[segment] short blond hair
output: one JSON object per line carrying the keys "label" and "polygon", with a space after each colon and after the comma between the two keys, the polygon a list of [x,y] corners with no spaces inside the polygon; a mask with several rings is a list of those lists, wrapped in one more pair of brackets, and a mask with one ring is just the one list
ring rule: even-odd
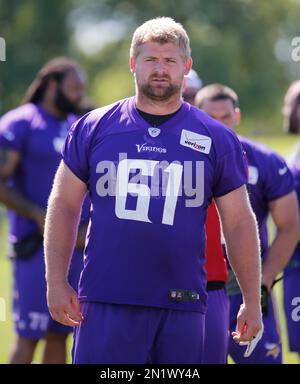
{"label": "short blond hair", "polygon": [[136,58],[140,52],[140,48],[144,43],[149,42],[156,42],[160,44],[173,43],[179,47],[182,58],[186,61],[190,58],[191,54],[190,41],[187,33],[183,27],[180,23],[176,22],[170,17],[160,17],[153,19],[149,20],[137,28],[134,33],[133,36],[130,49],[130,57]]}

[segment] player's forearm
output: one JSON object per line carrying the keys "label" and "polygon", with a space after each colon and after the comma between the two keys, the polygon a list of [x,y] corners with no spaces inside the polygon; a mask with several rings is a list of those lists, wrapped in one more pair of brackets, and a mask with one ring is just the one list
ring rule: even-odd
{"label": "player's forearm", "polygon": [[45,257],[46,265],[46,277],[48,286],[60,284],[67,281],[68,270],[72,254],[76,243],[78,223],[79,222],[80,212],[75,212],[69,209],[59,197],[54,198],[50,196],[46,218],[44,238]]}
{"label": "player's forearm", "polygon": [[0,202],[8,208],[18,213],[18,214],[33,220],[36,220],[36,216],[38,216],[43,210],[39,207],[33,203],[23,197],[11,187],[3,180],[0,179]]}
{"label": "player's forearm", "polygon": [[269,249],[267,257],[262,267],[262,282],[270,289],[274,280],[275,280],[277,275],[284,269],[288,262],[299,240],[299,234],[297,225],[292,225],[292,226],[279,230],[272,244]]}
{"label": "player's forearm", "polygon": [[261,269],[260,255],[257,229],[256,222],[252,214],[248,214],[250,215],[228,232],[224,232],[229,261],[235,274],[241,289],[244,298],[244,302],[247,304],[255,303],[256,304],[260,302]]}

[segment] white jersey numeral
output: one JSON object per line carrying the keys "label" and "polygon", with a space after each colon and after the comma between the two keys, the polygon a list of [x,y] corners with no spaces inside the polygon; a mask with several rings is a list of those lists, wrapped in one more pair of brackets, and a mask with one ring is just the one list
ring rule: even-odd
{"label": "white jersey numeral", "polygon": [[[159,163],[159,161],[149,160],[125,159],[119,162],[118,167],[116,185],[116,191],[115,212],[117,217],[121,219],[141,221],[152,223],[148,216],[151,195],[151,191],[148,185],[139,183],[129,182],[129,176],[132,170],[140,170],[141,176],[148,176],[153,177],[155,168]],[[162,224],[173,225],[178,195],[180,190],[183,168],[182,164],[172,163],[163,171],[169,174],[166,192],[162,221]],[[134,210],[126,208],[127,195],[130,193],[137,196],[136,208]]]}
{"label": "white jersey numeral", "polygon": [[30,324],[29,326],[31,330],[39,330],[43,331],[47,330],[48,325],[49,317],[47,314],[35,312],[31,312],[27,315],[30,319]]}
{"label": "white jersey numeral", "polygon": [[166,193],[166,197],[164,207],[162,222],[164,224],[173,225],[175,212],[178,196],[180,190],[183,167],[181,164],[171,163],[165,170],[169,175]]}

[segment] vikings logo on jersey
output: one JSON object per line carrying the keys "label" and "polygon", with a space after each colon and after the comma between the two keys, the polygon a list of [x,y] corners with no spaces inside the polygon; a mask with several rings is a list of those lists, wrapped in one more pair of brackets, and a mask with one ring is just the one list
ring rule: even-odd
{"label": "vikings logo on jersey", "polygon": [[273,357],[274,360],[277,359],[280,353],[281,348],[279,344],[275,343],[265,343],[264,345],[267,351],[266,356],[266,357],[270,356]]}
{"label": "vikings logo on jersey", "polygon": [[155,127],[149,127],[148,130],[149,135],[154,138],[155,138],[160,134],[161,130],[159,128]]}

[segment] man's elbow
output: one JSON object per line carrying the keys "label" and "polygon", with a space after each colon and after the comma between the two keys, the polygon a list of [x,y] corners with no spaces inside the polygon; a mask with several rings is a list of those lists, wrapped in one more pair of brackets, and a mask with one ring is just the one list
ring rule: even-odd
{"label": "man's elbow", "polygon": [[296,221],[295,219],[294,222],[290,225],[289,229],[288,229],[291,234],[291,236],[295,244],[295,247],[300,241],[300,222],[298,217]]}
{"label": "man's elbow", "polygon": [[225,234],[229,234],[233,232],[251,232],[258,233],[258,228],[256,216],[252,210],[248,210],[248,211],[243,213],[243,215],[238,216],[240,217],[235,217],[231,222],[227,222],[223,229],[224,234],[226,238]]}
{"label": "man's elbow", "polygon": [[300,243],[300,222],[297,214],[297,217],[291,217],[290,220],[285,222],[283,226],[277,227],[277,232],[278,234],[282,233],[286,235],[289,238],[290,244],[294,244],[296,246],[299,241]]}
{"label": "man's elbow", "polygon": [[60,212],[60,213],[73,215],[71,214],[76,214],[77,210],[75,206],[70,203],[64,196],[56,194],[51,194],[48,201],[47,213],[50,211]]}

